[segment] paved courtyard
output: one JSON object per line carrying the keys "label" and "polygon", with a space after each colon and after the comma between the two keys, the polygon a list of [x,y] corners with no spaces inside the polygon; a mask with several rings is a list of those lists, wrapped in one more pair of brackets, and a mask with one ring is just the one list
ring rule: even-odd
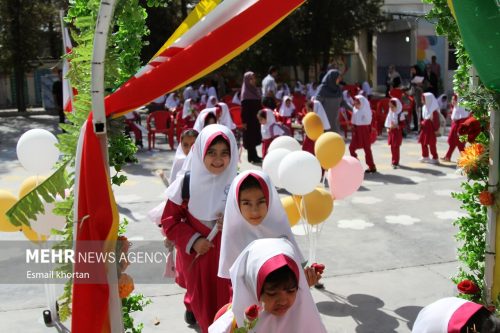
{"label": "paved courtyard", "polygon": [[[383,134],[373,146],[374,157],[379,173],[366,175],[360,191],[342,200],[335,201],[333,213],[325,223],[319,238],[317,260],[327,265],[324,275],[325,291],[311,290],[328,331],[333,333],[350,332],[373,333],[410,332],[414,319],[422,307],[439,298],[457,294],[449,278],[457,271],[455,229],[451,222],[463,214],[458,203],[450,194],[459,190],[464,177],[456,173],[455,162],[436,165],[418,163],[420,148],[414,135],[409,135],[404,141],[401,150],[401,169],[392,170],[390,159],[390,149]],[[157,229],[146,217],[147,212],[161,201],[165,187],[155,171],[160,168],[168,171],[175,152],[169,150],[163,139],[158,139],[157,150],[142,149],[138,154],[139,164],[126,166],[125,171],[129,179],[123,186],[114,189],[121,215],[130,219],[128,236],[132,241],[162,239]],[[1,331],[30,333],[57,331],[44,326],[41,314],[45,304],[44,285],[0,285],[0,311]],[[22,168],[16,157],[15,146],[20,135],[30,128],[45,128],[57,135],[57,116],[38,115],[29,117],[0,117],[0,189],[6,189],[17,195],[21,182],[31,175]],[[194,332],[194,328],[188,327],[183,320],[182,290],[174,284],[160,284],[136,285],[136,291],[144,293],[154,302],[135,317],[145,325],[143,332]],[[303,251],[307,253],[307,243],[299,228],[294,228]],[[0,240],[24,239],[22,234],[0,233]],[[438,149],[441,157],[447,149],[446,137],[439,137]],[[243,154],[240,169],[260,168],[246,162]],[[364,165],[364,155],[361,151],[360,157]],[[457,151],[451,159],[456,161]]]}

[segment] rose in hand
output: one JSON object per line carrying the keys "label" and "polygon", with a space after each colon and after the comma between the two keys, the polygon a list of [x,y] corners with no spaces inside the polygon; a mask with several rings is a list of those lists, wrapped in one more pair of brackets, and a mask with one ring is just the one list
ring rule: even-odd
{"label": "rose in hand", "polygon": [[321,275],[321,273],[322,275],[325,268],[325,265],[317,263],[313,263],[311,266],[315,271]]}
{"label": "rose in hand", "polygon": [[245,314],[246,319],[250,322],[251,322],[258,318],[259,314],[259,306],[255,304],[253,304],[246,309]]}

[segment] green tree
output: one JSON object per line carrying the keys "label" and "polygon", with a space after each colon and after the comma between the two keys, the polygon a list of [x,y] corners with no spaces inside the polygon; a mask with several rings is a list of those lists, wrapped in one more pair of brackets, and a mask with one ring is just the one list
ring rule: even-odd
{"label": "green tree", "polygon": [[311,65],[320,64],[324,69],[333,56],[342,55],[356,36],[363,30],[377,31],[383,27],[386,20],[385,16],[381,13],[382,0],[315,0],[306,2],[264,37],[235,59],[224,67],[226,71],[240,74],[250,69],[257,73],[262,74],[266,73],[270,64],[282,66],[302,67],[308,81],[308,70]]}
{"label": "green tree", "polygon": [[55,27],[59,25],[58,9],[64,1],[54,0],[0,0],[0,67],[4,73],[11,74],[15,78],[16,104],[19,111],[26,111],[25,91],[24,87],[25,73],[38,66],[41,58],[60,56],[56,53],[61,50],[59,41],[59,51],[55,42],[61,40]]}

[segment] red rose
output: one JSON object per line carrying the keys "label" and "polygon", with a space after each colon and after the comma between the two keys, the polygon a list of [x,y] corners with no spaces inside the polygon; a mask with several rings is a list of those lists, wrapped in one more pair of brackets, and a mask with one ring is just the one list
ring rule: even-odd
{"label": "red rose", "polygon": [[255,304],[248,307],[245,312],[246,319],[250,322],[251,322],[258,318],[259,314],[259,306]]}
{"label": "red rose", "polygon": [[467,135],[468,137],[468,141],[469,143],[473,143],[478,135],[481,133],[481,125],[479,121],[475,118],[473,117],[469,117],[463,123],[459,125],[458,131],[459,135]]}
{"label": "red rose", "polygon": [[494,197],[492,193],[488,191],[482,191],[479,195],[479,200],[480,204],[486,206],[490,206],[494,204]]}
{"label": "red rose", "polygon": [[324,268],[325,270],[325,265],[316,263],[314,263],[310,266],[313,268],[314,268],[317,273],[322,274],[323,274]]}
{"label": "red rose", "polygon": [[473,281],[469,280],[464,280],[458,284],[457,287],[460,293],[472,295],[476,294],[480,291],[479,288]]}

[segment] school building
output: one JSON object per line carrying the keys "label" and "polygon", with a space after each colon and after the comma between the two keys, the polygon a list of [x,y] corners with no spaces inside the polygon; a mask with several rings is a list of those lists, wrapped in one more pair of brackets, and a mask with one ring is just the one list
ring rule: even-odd
{"label": "school building", "polygon": [[426,64],[431,62],[431,57],[435,55],[441,68],[441,89],[443,93],[451,94],[453,87],[453,74],[457,66],[454,51],[453,45],[449,44],[446,38],[436,35],[434,24],[426,20],[425,16],[433,6],[417,0],[386,0],[382,8],[389,20],[384,31],[377,33],[363,31],[355,40],[352,52],[347,53],[345,58],[349,69],[344,77],[347,82],[355,82],[367,80],[378,92],[384,92],[386,75],[389,65],[395,65],[402,78],[403,85],[408,84],[410,77],[410,67],[418,65],[424,68]]}

